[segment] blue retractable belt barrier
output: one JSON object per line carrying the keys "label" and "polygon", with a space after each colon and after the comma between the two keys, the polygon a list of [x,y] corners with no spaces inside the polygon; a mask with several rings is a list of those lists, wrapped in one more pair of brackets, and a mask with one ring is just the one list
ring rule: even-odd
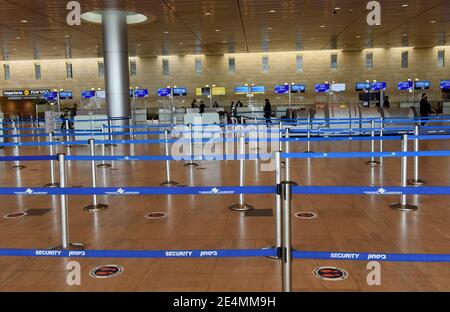
{"label": "blue retractable belt barrier", "polygon": [[370,261],[393,262],[418,262],[441,263],[445,263],[450,262],[450,254],[398,254],[376,253],[345,252],[325,252],[303,251],[293,251],[293,259],[300,259],[323,260],[353,261]]}
{"label": "blue retractable belt barrier", "polygon": [[347,153],[343,152],[329,153],[283,153],[281,158],[300,159],[307,159],[311,158],[316,159],[327,159],[364,158],[379,157],[386,158],[411,157],[450,157],[450,151],[423,151],[421,152],[373,152],[375,153],[367,152],[355,152]]}
{"label": "blue retractable belt barrier", "polygon": [[379,196],[398,195],[406,194],[407,195],[450,195],[450,186],[435,187],[429,186],[419,187],[369,187],[347,186],[293,186],[293,194],[302,195],[375,195]]}
{"label": "blue retractable belt barrier", "polygon": [[87,250],[77,251],[63,250],[27,249],[0,249],[0,256],[9,257],[43,257],[66,258],[151,258],[170,258],[174,259],[179,258],[223,258],[246,257],[276,257],[278,253],[276,249],[258,249],[224,250],[157,250],[153,251],[137,250]]}
{"label": "blue retractable belt barrier", "polygon": [[171,188],[159,187],[118,187],[96,188],[34,188],[30,187],[26,188],[0,188],[0,195],[40,196],[53,195],[114,195],[118,196],[139,195],[223,195],[246,194],[253,195],[276,194],[276,186],[249,186],[245,187],[229,186],[213,186],[211,187],[175,187]]}
{"label": "blue retractable belt barrier", "polygon": [[57,156],[0,156],[0,162],[13,161],[42,161],[57,160]]}

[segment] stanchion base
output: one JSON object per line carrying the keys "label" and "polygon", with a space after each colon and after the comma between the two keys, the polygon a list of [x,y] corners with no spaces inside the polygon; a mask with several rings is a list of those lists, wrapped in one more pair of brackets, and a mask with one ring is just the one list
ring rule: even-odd
{"label": "stanchion base", "polygon": [[254,206],[250,205],[243,203],[245,204],[234,204],[230,206],[229,207],[230,210],[235,211],[241,211],[239,212],[245,211],[249,211],[254,209]]}
{"label": "stanchion base", "polygon": [[179,183],[178,183],[174,181],[167,181],[162,183],[161,182],[160,186],[165,187],[175,187],[179,186]]}
{"label": "stanchion base", "polygon": [[56,188],[60,186],[60,184],[58,183],[49,183],[43,186],[45,188]]}
{"label": "stanchion base", "polygon": [[412,180],[408,180],[407,184],[411,186],[420,186],[425,184],[427,183],[423,180],[419,179],[415,180],[417,179],[410,179]]}
{"label": "stanchion base", "polygon": [[110,168],[113,166],[109,164],[99,164],[101,165],[97,165],[97,168],[105,169]]}
{"label": "stanchion base", "polygon": [[[278,260],[281,258],[278,256],[267,256],[265,258],[274,260]],[[276,249],[279,247],[273,246],[269,247],[262,248],[263,250]]]}
{"label": "stanchion base", "polygon": [[13,166],[9,169],[14,170],[21,170],[26,168],[26,166],[20,165],[16,165],[18,166]]}
{"label": "stanchion base", "polygon": [[104,210],[108,208],[110,206],[103,204],[98,204],[96,205],[90,205],[83,208],[85,211],[94,212]]}
{"label": "stanchion base", "polygon": [[303,153],[311,154],[312,153],[316,153],[313,151],[306,151]]}
{"label": "stanchion base", "polygon": [[188,162],[190,163],[187,163],[183,166],[188,167],[198,167],[199,165],[199,164],[192,162]]}
{"label": "stanchion base", "polygon": [[408,204],[404,205],[399,203],[398,204],[394,204],[390,206],[393,210],[394,209],[402,211],[414,211],[418,209],[418,206],[410,204]]}
{"label": "stanchion base", "polygon": [[49,248],[49,250],[84,250],[84,244],[80,243],[70,243],[68,247],[69,248],[64,249],[62,245],[60,245],[53,247]]}
{"label": "stanchion base", "polygon": [[369,161],[367,162],[366,163],[366,164],[372,167],[381,167],[381,163],[378,161]]}

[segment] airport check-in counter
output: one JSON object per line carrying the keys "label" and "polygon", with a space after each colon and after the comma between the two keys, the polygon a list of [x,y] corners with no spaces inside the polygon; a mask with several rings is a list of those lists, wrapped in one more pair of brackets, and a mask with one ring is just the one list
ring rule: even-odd
{"label": "airport check-in counter", "polygon": [[147,122],[147,109],[145,108],[137,108],[132,111],[133,116],[132,117],[135,123],[138,124],[146,124]]}
{"label": "airport check-in counter", "polygon": [[329,119],[327,104],[316,104],[314,107],[313,115],[311,120],[313,123],[312,129],[317,130],[321,129],[322,128],[327,128],[328,126],[327,120]]}
{"label": "airport check-in counter", "polygon": [[378,119],[376,120],[375,121],[375,128],[381,127],[381,123],[376,121],[379,120],[383,117],[382,112],[383,111],[381,108],[371,107],[360,107],[360,116],[361,120],[360,125],[359,127],[365,129],[372,128],[372,122],[364,119]]}
{"label": "airport check-in counter", "polygon": [[241,116],[241,115],[251,119],[257,118],[258,122],[262,123],[266,121],[261,120],[264,118],[264,110],[262,106],[252,106],[250,107],[238,107],[237,110],[238,115]]}
{"label": "airport check-in counter", "polygon": [[[414,108],[389,108],[391,109],[387,109],[383,110],[385,120],[394,119],[413,119],[416,117],[416,113]],[[406,127],[412,127],[411,123],[399,123],[391,124],[388,122],[386,123],[385,124],[385,129],[393,128]]]}
{"label": "airport check-in counter", "polygon": [[194,125],[201,124],[209,125],[214,124],[220,124],[220,115],[217,113],[206,113],[202,114],[198,113],[187,113],[184,117],[184,124],[188,125],[189,124],[196,124]]}
{"label": "airport check-in counter", "polygon": [[[93,113],[89,114],[82,115],[82,114],[76,116],[74,125],[75,131],[86,130],[95,130],[95,132],[102,132],[102,127],[108,124],[107,120],[108,118],[106,114]],[[75,136],[75,140],[80,141],[84,141],[92,138],[96,140],[103,140],[103,135],[97,136]],[[122,131],[122,129],[111,129],[112,132],[117,132]]]}
{"label": "airport check-in counter", "polygon": [[450,102],[444,102],[443,105],[443,115],[447,115],[446,116],[450,115]]}

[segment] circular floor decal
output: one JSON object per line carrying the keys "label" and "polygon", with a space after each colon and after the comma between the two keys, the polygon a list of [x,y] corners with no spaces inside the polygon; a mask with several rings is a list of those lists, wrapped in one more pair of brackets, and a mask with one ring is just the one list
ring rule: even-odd
{"label": "circular floor decal", "polygon": [[124,270],[122,266],[118,265],[107,265],[103,266],[97,267],[90,271],[89,275],[93,278],[103,279],[116,277],[117,276],[121,274]]}
{"label": "circular floor decal", "polygon": [[28,214],[25,212],[14,212],[16,213],[11,213],[3,216],[3,218],[8,219],[13,219],[25,217]]}
{"label": "circular floor decal", "polygon": [[331,281],[340,281],[344,280],[348,277],[348,273],[344,270],[339,268],[333,267],[318,267],[320,268],[316,268],[313,272],[314,276],[322,280]]}
{"label": "circular floor decal", "polygon": [[167,217],[167,213],[161,212],[153,212],[146,215],[147,220],[148,219],[153,220],[157,220]]}
{"label": "circular floor decal", "polygon": [[309,220],[317,218],[317,214],[313,212],[299,212],[295,214],[295,218],[296,217],[303,220]]}

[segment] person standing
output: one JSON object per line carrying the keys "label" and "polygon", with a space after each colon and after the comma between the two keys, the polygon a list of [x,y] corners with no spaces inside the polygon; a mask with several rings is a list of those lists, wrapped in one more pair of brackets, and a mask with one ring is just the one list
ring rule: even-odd
{"label": "person standing", "polygon": [[271,124],[272,123],[271,119],[272,111],[271,103],[270,103],[269,99],[265,99],[264,114],[265,119],[267,124]]}
{"label": "person standing", "polygon": [[205,105],[203,101],[201,101],[200,105],[199,109],[200,107],[200,109],[199,113],[202,114],[206,113],[205,112],[206,105]]}
{"label": "person standing", "polygon": [[74,126],[75,118],[77,115],[77,111],[78,105],[75,103],[73,107],[70,110],[70,117],[69,126],[71,130],[74,130]]}
{"label": "person standing", "polygon": [[385,96],[383,106],[383,108],[388,109],[390,108],[390,105],[389,96]]}
{"label": "person standing", "polygon": [[[428,119],[431,113],[436,113],[432,108],[430,102],[428,101],[428,97],[426,93],[422,93],[422,98],[420,102],[420,115],[422,119]],[[422,122],[422,126],[424,126],[426,123],[427,122]]]}

